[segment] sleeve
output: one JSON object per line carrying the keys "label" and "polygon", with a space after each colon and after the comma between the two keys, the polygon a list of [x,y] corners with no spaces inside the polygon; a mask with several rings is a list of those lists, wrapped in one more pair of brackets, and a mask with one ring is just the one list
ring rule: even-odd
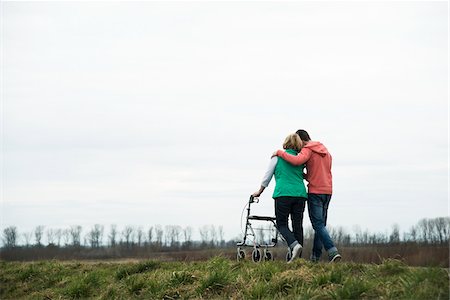
{"label": "sleeve", "polygon": [[303,164],[307,162],[311,156],[312,151],[310,149],[306,148],[302,148],[301,152],[297,155],[293,155],[286,152],[282,150],[278,150],[277,152],[277,156],[282,158],[291,164],[297,166]]}
{"label": "sleeve", "polygon": [[278,157],[272,157],[272,158],[265,174],[262,181],[261,186],[267,187],[269,184],[273,176],[275,170],[276,164],[277,166]]}

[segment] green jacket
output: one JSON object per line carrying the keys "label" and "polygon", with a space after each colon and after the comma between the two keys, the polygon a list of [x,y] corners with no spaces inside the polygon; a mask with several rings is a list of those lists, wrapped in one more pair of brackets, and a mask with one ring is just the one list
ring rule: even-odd
{"label": "green jacket", "polygon": [[[307,198],[307,194],[305,186],[303,180],[303,175],[304,165],[294,166],[289,163],[282,158],[278,157],[277,164],[274,171],[274,176],[276,181],[276,185],[273,194],[273,199],[281,196],[302,197]],[[297,155],[296,151],[291,149],[287,149],[286,152],[290,154]]]}

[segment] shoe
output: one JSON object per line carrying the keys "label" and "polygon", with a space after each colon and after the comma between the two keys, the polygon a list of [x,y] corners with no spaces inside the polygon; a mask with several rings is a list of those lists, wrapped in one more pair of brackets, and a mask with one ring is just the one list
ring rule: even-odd
{"label": "shoe", "polygon": [[341,256],[338,252],[334,252],[329,254],[329,262],[331,263],[335,263],[340,261],[342,257]]}
{"label": "shoe", "polygon": [[292,263],[294,260],[300,256],[302,249],[303,248],[301,244],[300,245],[299,243],[295,245],[292,250],[292,256],[290,260],[289,259],[288,263]]}

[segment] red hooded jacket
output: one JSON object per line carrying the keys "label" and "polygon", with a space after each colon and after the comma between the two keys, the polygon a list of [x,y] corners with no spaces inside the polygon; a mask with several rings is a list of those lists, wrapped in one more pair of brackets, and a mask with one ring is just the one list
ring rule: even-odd
{"label": "red hooded jacket", "polygon": [[332,163],[332,157],[325,146],[321,143],[316,141],[309,141],[302,149],[300,153],[297,156],[289,154],[287,152],[280,150],[277,151],[277,155],[293,165],[297,165],[306,164],[307,174],[305,178],[308,182],[308,193],[321,194],[332,194],[332,175],[331,171]]}

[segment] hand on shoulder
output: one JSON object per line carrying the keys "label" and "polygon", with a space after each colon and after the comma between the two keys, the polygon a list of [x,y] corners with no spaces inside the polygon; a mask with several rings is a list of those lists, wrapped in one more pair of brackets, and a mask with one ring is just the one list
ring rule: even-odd
{"label": "hand on shoulder", "polygon": [[274,157],[277,156],[277,151],[279,150],[277,150],[274,152],[273,153],[271,156],[272,159]]}

